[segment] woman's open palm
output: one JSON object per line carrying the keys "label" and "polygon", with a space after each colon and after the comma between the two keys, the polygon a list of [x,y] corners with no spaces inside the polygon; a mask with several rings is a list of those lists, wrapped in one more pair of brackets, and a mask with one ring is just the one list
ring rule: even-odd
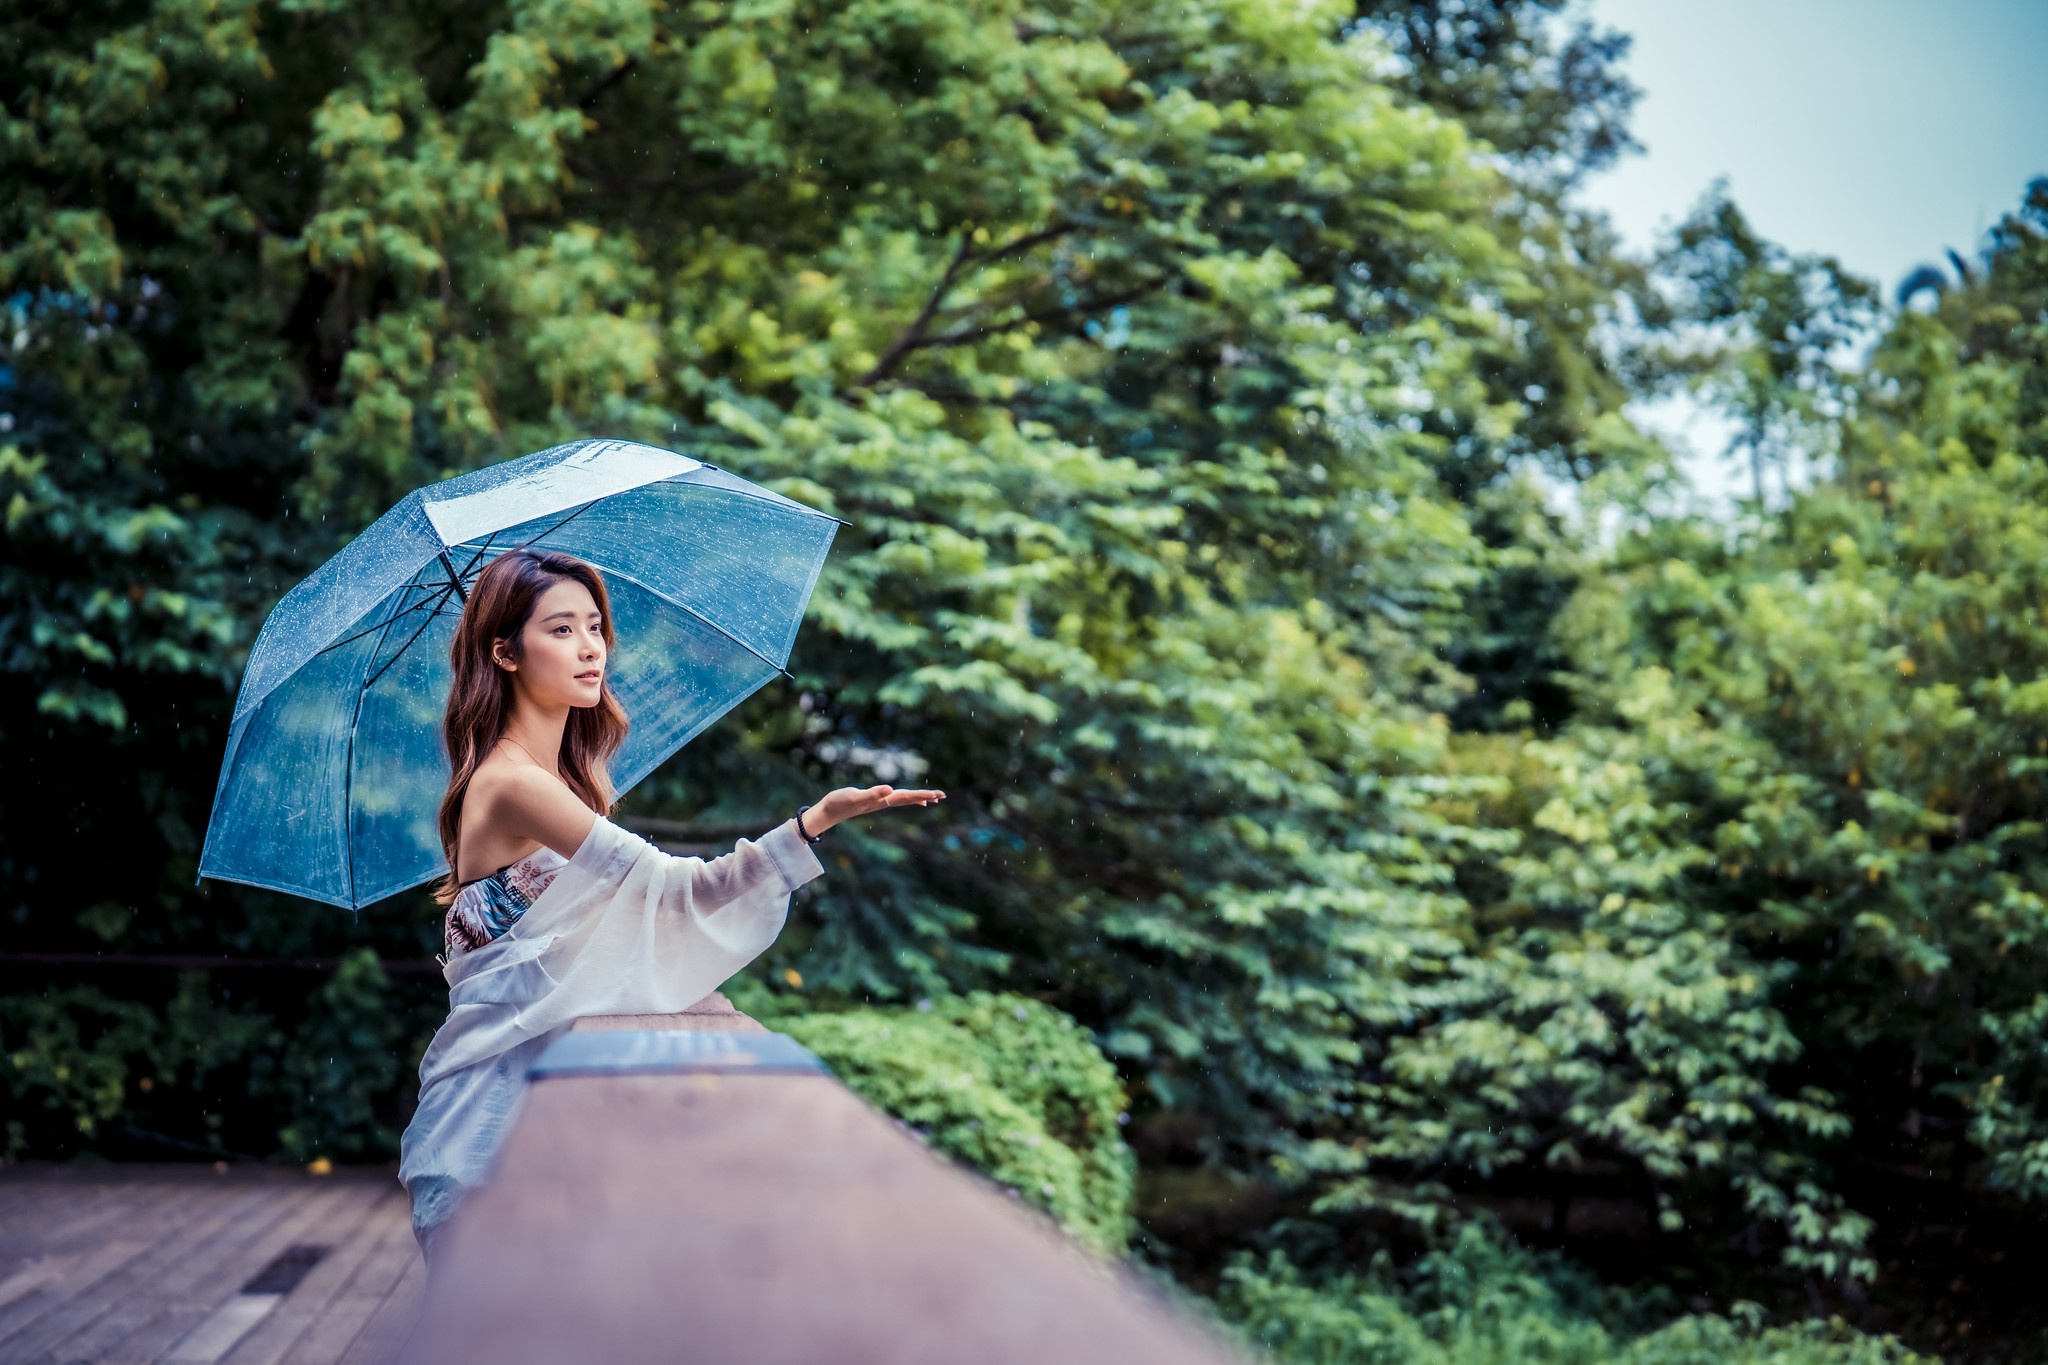
{"label": "woman's open palm", "polygon": [[884,784],[866,788],[846,787],[834,790],[819,800],[805,815],[805,824],[814,836],[847,819],[883,810],[911,806],[926,806],[945,799],[945,792],[933,789],[899,789]]}

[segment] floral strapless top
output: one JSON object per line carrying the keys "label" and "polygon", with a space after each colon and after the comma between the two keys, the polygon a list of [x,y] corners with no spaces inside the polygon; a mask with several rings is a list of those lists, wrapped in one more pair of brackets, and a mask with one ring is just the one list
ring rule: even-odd
{"label": "floral strapless top", "polygon": [[444,922],[445,962],[491,942],[511,928],[548,887],[568,861],[545,847],[478,880],[464,884],[447,910]]}

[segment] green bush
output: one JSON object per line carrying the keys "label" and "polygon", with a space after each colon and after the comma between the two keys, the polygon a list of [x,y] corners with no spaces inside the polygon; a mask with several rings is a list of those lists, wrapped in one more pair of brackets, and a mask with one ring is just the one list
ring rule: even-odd
{"label": "green bush", "polygon": [[334,975],[319,991],[307,1022],[274,1053],[258,1059],[254,1093],[278,1096],[292,1117],[276,1134],[283,1152],[297,1161],[320,1157],[382,1158],[397,1152],[398,1134],[378,1100],[396,1088],[409,1053],[402,1047],[405,1030],[401,1015],[393,1007],[389,979],[371,950],[357,949],[344,957]]}
{"label": "green bush", "polygon": [[777,1024],[820,1055],[852,1089],[907,1124],[932,1147],[975,1168],[1055,1218],[1073,1236],[1105,1255],[1121,1252],[1130,1234],[1134,1162],[1119,1133],[1126,1098],[1113,1067],[1070,1017],[1022,997],[977,992],[926,1000],[911,1008],[870,1009],[782,1018]]}
{"label": "green bush", "polygon": [[1772,1329],[1718,1315],[1689,1316],[1648,1331],[1630,1331],[1625,1301],[1578,1283],[1572,1274],[1504,1244],[1496,1234],[1468,1224],[1450,1247],[1426,1255],[1397,1275],[1382,1264],[1372,1273],[1311,1276],[1277,1251],[1262,1261],[1242,1255],[1227,1268],[1217,1302],[1225,1321],[1285,1365],[1724,1365],[1900,1365],[1922,1359],[1891,1340],[1858,1333],[1837,1320]]}
{"label": "green bush", "polygon": [[11,1159],[30,1152],[46,1155],[99,1139],[105,1130],[132,1131],[136,1122],[198,1130],[191,1146],[222,1151],[218,1108],[204,1098],[225,1073],[232,1073],[269,1030],[268,1018],[222,1010],[212,999],[203,973],[183,974],[170,999],[155,1007],[84,986],[32,995],[0,996],[0,1080],[8,1106],[0,1157]]}
{"label": "green bush", "polygon": [[88,986],[0,998],[0,1095],[6,1099],[0,1158],[63,1156],[89,1149],[119,1156],[179,1156],[387,1159],[396,1156],[402,1119],[401,1082],[421,1050],[419,991],[396,988],[372,950],[360,947],[344,954],[332,976],[302,1000],[294,1017],[279,1017],[262,1000],[227,1003],[230,992],[201,972],[183,973],[167,999],[151,1002],[122,999]]}

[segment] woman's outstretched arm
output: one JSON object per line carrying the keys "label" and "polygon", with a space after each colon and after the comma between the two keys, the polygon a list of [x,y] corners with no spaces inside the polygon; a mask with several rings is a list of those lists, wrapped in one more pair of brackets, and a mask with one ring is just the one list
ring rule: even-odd
{"label": "woman's outstretched arm", "polygon": [[802,818],[803,830],[814,838],[845,820],[883,810],[912,806],[923,807],[945,799],[944,791],[929,789],[896,789],[886,784],[865,788],[846,787],[834,790],[806,809]]}
{"label": "woman's outstretched arm", "polygon": [[[484,802],[483,821],[518,838],[535,840],[565,858],[574,858],[598,817],[557,778],[537,768],[521,765],[502,770],[473,788],[470,799]],[[844,787],[826,794],[803,812],[803,832],[813,839],[846,820],[884,810],[933,804],[946,798],[943,790],[901,789],[880,785],[867,788]]]}

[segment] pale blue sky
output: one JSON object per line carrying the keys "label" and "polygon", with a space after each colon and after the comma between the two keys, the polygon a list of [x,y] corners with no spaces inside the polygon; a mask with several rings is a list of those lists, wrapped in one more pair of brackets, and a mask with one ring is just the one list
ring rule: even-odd
{"label": "pale blue sky", "polygon": [[[1878,280],[1888,301],[1902,277],[1921,262],[1946,266],[1945,247],[1971,258],[1984,231],[2018,203],[2030,178],[2048,174],[2048,0],[1579,0],[1573,12],[1635,36],[1624,70],[1643,91],[1631,126],[1645,149],[1587,183],[1583,198],[1608,212],[1631,246],[1643,251],[1690,209],[1718,176],[1761,233],[1797,251],[1835,254],[1850,270]],[[1638,409],[1638,420],[1667,437],[1701,495],[1723,506],[1741,478],[1738,466],[1721,458],[1728,430],[1687,401]]]}
{"label": "pale blue sky", "polygon": [[1982,231],[2018,202],[2030,177],[2048,174],[2048,0],[1581,0],[1595,22],[1633,34],[1636,43],[1623,68],[1644,92],[1633,123],[1645,151],[1589,183],[1586,199],[1607,209],[1633,244],[1647,245],[1659,224],[1681,217],[1717,175],[1727,175],[1735,198],[1763,233],[1799,251],[1826,251],[1891,290],[1915,263],[1940,261],[1946,246],[1970,255]]}

